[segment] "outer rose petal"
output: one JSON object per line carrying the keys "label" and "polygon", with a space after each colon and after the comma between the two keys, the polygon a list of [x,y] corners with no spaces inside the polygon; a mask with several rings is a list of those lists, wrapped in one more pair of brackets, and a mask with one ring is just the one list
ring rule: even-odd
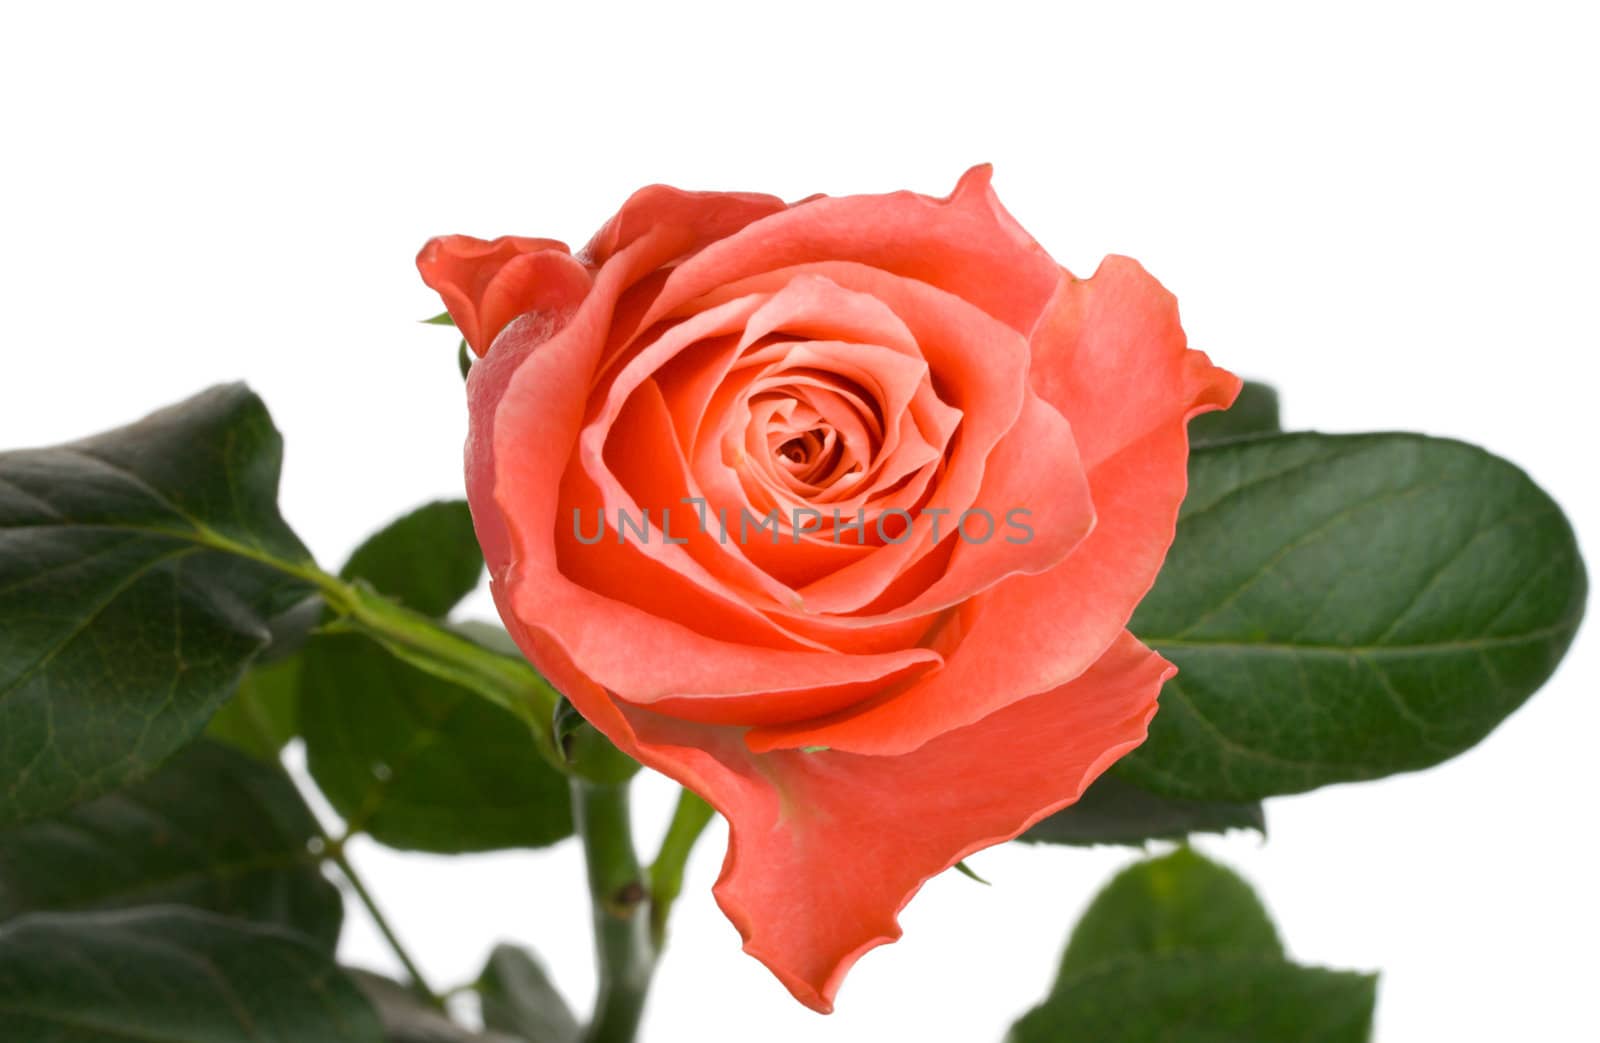
{"label": "outer rose petal", "polygon": [[763,194],[724,192],[691,192],[657,184],[637,190],[579,253],[592,265],[599,266],[642,236],[662,226],[675,226],[689,233],[692,238],[683,251],[688,253],[733,234],[752,222],[787,209],[787,205],[777,197]]}
{"label": "outer rose petal", "polygon": [[1082,677],[1050,691],[1019,702],[973,725],[941,736],[912,754],[893,757],[860,756],[836,751],[751,754],[735,729],[695,724],[635,709],[622,710],[536,635],[520,634],[508,615],[514,636],[583,713],[626,752],[704,796],[730,822],[730,844],[715,892],[720,905],[741,932],[747,952],[764,962],[802,1004],[828,1014],[845,973],[864,953],[901,935],[896,916],[928,879],[975,851],[1010,839],[1047,815],[1073,802],[1105,769],[1144,740],[1161,685],[1176,669],[1125,632]]}
{"label": "outer rose petal", "polygon": [[1114,255],[1107,257],[1088,281],[1065,275],[1032,336],[1033,360],[1029,375],[1036,390],[1062,412],[1073,426],[1085,466],[1092,468],[1170,422],[1178,405],[1191,415],[1232,405],[1242,381],[1217,367],[1202,352],[1186,350],[1175,297],[1133,259]]}
{"label": "outer rose petal", "polygon": [[523,313],[543,313],[562,323],[584,297],[590,286],[589,272],[569,255],[566,245],[555,240],[505,237],[488,242],[467,236],[447,236],[430,240],[419,253],[416,263],[425,282],[440,294],[455,324],[473,351],[481,357],[506,325]]}
{"label": "outer rose petal", "polygon": [[974,305],[1023,334],[1033,327],[1056,286],[1059,268],[1003,207],[991,187],[992,168],[983,164],[966,172],[950,196],[942,200],[908,192],[815,199],[716,242],[676,269],[663,289],[651,319],[657,318],[689,300],[737,280],[771,270],[818,261],[855,261],[934,285]]}

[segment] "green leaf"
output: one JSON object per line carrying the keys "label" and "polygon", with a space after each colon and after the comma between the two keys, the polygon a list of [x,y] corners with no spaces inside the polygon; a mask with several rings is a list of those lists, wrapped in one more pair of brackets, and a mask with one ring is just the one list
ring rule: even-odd
{"label": "green leaf", "polygon": [[297,687],[302,662],[298,655],[273,663],[254,667],[246,676],[233,698],[214,715],[206,730],[207,735],[237,748],[260,760],[276,763],[283,748],[297,733]]}
{"label": "green leaf", "polygon": [[1115,768],[1123,778],[1166,796],[1212,800],[1248,800],[1426,767],[1450,758],[1477,743],[1548,678],[1572,640],[1583,611],[1587,583],[1572,529],[1556,504],[1517,468],[1471,445],[1407,434],[1344,436],[1295,434],[1230,443],[1195,451],[1175,542],[1153,591],[1140,606],[1129,628],[1181,669],[1164,688],[1148,741]]}
{"label": "green leaf", "polygon": [[366,581],[379,591],[428,616],[441,617],[478,585],[484,569],[484,560],[477,543],[468,506],[464,501],[439,501],[425,505],[395,521],[358,547],[341,573],[342,578]]}
{"label": "green leaf", "polygon": [[[498,1033],[478,1034],[465,1029],[406,987],[389,979],[361,970],[347,970],[346,974],[355,982],[376,1012],[382,1024],[386,1043],[518,1043],[516,1038]],[[543,1042],[536,1036],[535,1043]]]}
{"label": "green leaf", "polygon": [[1190,421],[1188,431],[1190,443],[1193,448],[1239,438],[1276,433],[1281,430],[1278,394],[1270,385],[1246,381],[1233,405],[1228,410],[1203,414]]}
{"label": "green leaf", "polygon": [[337,940],[343,915],[339,891],[322,875],[308,845],[319,834],[313,818],[284,774],[220,744],[199,742],[179,753],[151,777],[132,787],[79,806],[56,817],[0,832],[0,922],[28,913],[98,910],[157,904],[191,906],[238,918],[293,927],[331,951]]}
{"label": "green leaf", "polygon": [[274,625],[304,619],[293,610],[313,593],[303,576],[311,566],[309,555],[280,517],[275,503],[282,445],[263,404],[241,384],[212,389],[127,427],[65,446],[0,453],[0,781],[0,826],[46,815],[140,779],[193,737],[234,690],[248,665],[272,640]]}
{"label": "green leaf", "polygon": [[0,925],[0,1020],[6,1039],[26,1043],[141,1040],[153,1043],[259,1043],[264,1040],[327,1043],[384,1043],[380,1024],[367,1001],[321,949],[289,932],[174,906],[108,913],[36,914]]}
{"label": "green leaf", "polygon": [[1355,1043],[1368,1038],[1375,997],[1375,976],[1303,967],[1287,962],[1275,928],[1249,885],[1229,870],[1183,847],[1167,856],[1135,864],[1118,875],[1097,895],[1073,932],[1056,981],[1046,1001],[1013,1025],[1007,1043],[1115,1040],[1122,1043]]}
{"label": "green leaf", "polygon": [[1376,976],[1311,968],[1253,956],[1187,953],[1109,964],[1073,979],[1013,1026],[1005,1043],[1050,1043],[1112,1041],[1119,1043],[1364,1043],[1370,1036],[1376,986]]}
{"label": "green leaf", "polygon": [[1139,862],[1120,872],[1096,897],[1075,928],[1062,961],[1060,976],[1064,979],[1111,961],[1135,956],[1148,957],[1191,951],[1228,952],[1282,959],[1284,950],[1267,912],[1249,885],[1232,871],[1210,861],[1184,846],[1166,856]]}
{"label": "green leaf", "polygon": [[[299,716],[311,772],[325,795],[349,825],[392,847],[446,853],[544,846],[570,835],[572,828],[567,781],[541,758],[528,723],[467,688],[422,671],[360,637],[330,634],[315,637],[304,652],[299,688]],[[464,504],[435,504],[408,515],[368,540],[353,556],[344,573],[410,605],[442,615],[476,584],[482,565]]]}
{"label": "green leaf", "polygon": [[1255,802],[1194,801],[1156,795],[1114,775],[1106,774],[1097,779],[1076,803],[1040,821],[1019,837],[1021,841],[1077,845],[1119,844],[1137,846],[1156,839],[1179,839],[1195,833],[1223,833],[1235,829],[1252,830],[1265,835],[1263,806]]}
{"label": "green leaf", "polygon": [[451,853],[549,845],[571,834],[572,826],[566,780],[539,757],[531,729],[515,716],[462,687],[431,677],[358,636],[328,635],[315,639],[306,651],[300,689],[300,718],[311,775],[348,825],[394,848]]}
{"label": "green leaf", "polygon": [[581,1029],[564,999],[550,980],[543,966],[531,952],[509,945],[500,945],[495,948],[477,984],[484,1023],[490,1029],[499,1030],[536,1043],[577,1043]]}
{"label": "green leaf", "polygon": [[454,327],[455,323],[447,310],[427,319],[419,321],[425,324]]}

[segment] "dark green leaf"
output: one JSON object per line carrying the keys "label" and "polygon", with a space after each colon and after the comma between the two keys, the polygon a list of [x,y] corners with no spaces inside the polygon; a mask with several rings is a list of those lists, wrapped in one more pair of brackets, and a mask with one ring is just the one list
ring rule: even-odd
{"label": "dark green leaf", "polygon": [[364,580],[383,593],[426,615],[441,617],[478,585],[484,565],[467,505],[464,501],[439,501],[424,506],[392,523],[358,547],[341,574],[344,578]]}
{"label": "dark green leaf", "polygon": [[1074,930],[1062,962],[1060,976],[1065,979],[1110,961],[1132,957],[1163,956],[1186,951],[1209,951],[1282,958],[1283,949],[1269,915],[1249,885],[1231,871],[1186,848],[1181,848],[1166,856],[1137,863],[1118,874],[1096,897]]}
{"label": "dark green leaf", "polygon": [[246,676],[235,696],[213,717],[207,728],[207,734],[264,761],[276,762],[284,745],[297,734],[296,708],[300,658],[294,656],[271,664],[255,666]]}
{"label": "dark green leaf", "polygon": [[455,323],[450,314],[446,311],[421,321],[426,324],[454,327]]}
{"label": "dark green leaf", "polygon": [[1025,841],[1077,845],[1118,844],[1137,846],[1156,839],[1179,839],[1195,833],[1222,833],[1239,828],[1265,834],[1264,812],[1260,803],[1186,800],[1156,795],[1109,773],[1096,780],[1076,803],[1037,823],[1017,839]]}
{"label": "dark green leaf", "polygon": [[19,826],[0,833],[0,921],[32,912],[98,910],[163,903],[198,907],[234,917],[293,927],[332,951],[343,919],[339,891],[323,877],[307,845],[319,834],[312,817],[284,775],[222,745],[201,741],[180,752],[152,776],[132,787],[79,806],[56,817]]}
{"label": "dark green leaf", "polygon": [[376,1011],[383,1026],[386,1043],[519,1043],[516,1038],[497,1033],[479,1034],[463,1028],[411,990],[389,979],[360,970],[346,970],[347,974],[357,985]]}
{"label": "dark green leaf", "polygon": [[1238,438],[1280,432],[1279,400],[1276,391],[1268,385],[1255,382],[1245,382],[1237,399],[1228,410],[1203,414],[1190,421],[1188,429],[1191,448]]}
{"label": "dark green leaf", "polygon": [[509,1033],[534,1043],[575,1043],[580,1034],[579,1026],[565,1001],[550,980],[544,968],[533,954],[514,946],[500,945],[493,952],[478,983],[484,1023],[489,1028]]}
{"label": "dark green leaf", "polygon": [[0,826],[45,815],[140,779],[196,734],[236,687],[249,664],[270,642],[275,622],[299,619],[294,610],[313,592],[306,582],[285,573],[310,566],[308,553],[280,518],[275,502],[282,445],[262,402],[240,384],[215,388],[130,426],[63,447],[0,453],[0,781]]}
{"label": "dark green leaf", "polygon": [[1168,856],[1135,864],[1118,875],[1095,898],[1074,931],[1049,997],[1013,1027],[1007,1043],[1052,1043],[1101,1040],[1136,1043],[1358,1043],[1369,1036],[1376,977],[1304,967],[1287,962],[1275,928],[1248,884],[1230,871],[1183,847]]}
{"label": "dark green leaf", "polygon": [[527,724],[465,688],[437,679],[395,658],[360,636],[329,635],[316,638],[306,651],[300,691],[300,719],[311,772],[325,795],[352,829],[363,830],[390,847],[448,853],[548,845],[569,835],[572,828],[566,780],[541,759]]}
{"label": "dark green leaf", "polygon": [[1376,990],[1376,976],[1303,967],[1262,957],[1184,953],[1108,964],[1072,980],[1013,1026],[1006,1043],[1309,1043],[1363,1043],[1369,1038]]}
{"label": "dark green leaf", "polygon": [[1124,777],[1155,792],[1192,799],[1247,800],[1426,767],[1458,754],[1480,740],[1548,678],[1571,641],[1582,614],[1587,584],[1572,529],[1556,504],[1517,468],[1471,445],[1407,434],[1343,436],[1297,434],[1235,442],[1195,452],[1174,546],[1154,590],[1140,606],[1129,628],[1181,668],[1164,689],[1148,741],[1115,768]]}
{"label": "dark green leaf", "polygon": [[0,925],[0,1021],[8,1043],[93,1043],[134,1040],[163,1043],[384,1043],[380,1025],[369,1004],[322,950],[289,932],[174,906],[108,913],[36,914]]}

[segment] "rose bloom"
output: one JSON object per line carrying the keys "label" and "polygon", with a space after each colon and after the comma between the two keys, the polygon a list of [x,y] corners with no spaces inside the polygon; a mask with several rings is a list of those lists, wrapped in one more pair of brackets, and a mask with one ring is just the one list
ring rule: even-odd
{"label": "rose bloom", "polygon": [[827,1013],[846,970],[866,951],[900,936],[897,913],[927,879],[1075,801],[1099,774],[1143,740],[1162,684],[1176,670],[1124,629],[1167,553],[1186,483],[1187,419],[1232,403],[1240,381],[1186,345],[1174,298],[1133,260],[1112,256],[1086,281],[1061,268],[1006,212],[979,166],[942,200],[908,192],[801,200],[648,186],[634,194],[577,255],[551,239],[442,237],[424,246],[417,263],[477,356],[468,381],[467,491],[501,617],[532,663],[623,751],[699,793],[728,820],[731,838],[715,896],[746,944],[804,1004]]}

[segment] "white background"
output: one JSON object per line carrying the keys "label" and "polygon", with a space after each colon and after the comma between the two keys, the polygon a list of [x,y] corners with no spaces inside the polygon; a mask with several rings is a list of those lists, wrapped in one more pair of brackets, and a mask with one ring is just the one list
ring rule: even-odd
{"label": "white background", "polygon": [[[632,189],[651,181],[799,196],[908,188],[943,194],[971,162],[994,161],[1001,198],[1061,262],[1086,275],[1107,251],[1136,255],[1179,296],[1192,342],[1235,371],[1277,384],[1290,426],[1337,430],[1408,428],[1473,439],[1522,464],[1569,510],[1590,553],[1600,546],[1594,464],[1600,171],[1596,156],[1597,30],[1584,5],[1330,5],[1318,16],[1294,6],[744,4],[538,5],[7,5],[0,17],[0,317],[7,354],[0,375],[0,446],[51,443],[119,423],[218,380],[246,378],[265,396],[288,440],[284,511],[324,563],[335,564],[373,526],[430,497],[459,495],[463,410],[451,333],[415,322],[439,309],[411,267],[415,250],[433,233],[553,235],[580,244]],[[1381,1040],[1596,1039],[1595,779],[1597,647],[1591,626],[1549,686],[1473,752],[1429,772],[1271,802],[1269,843],[1243,836],[1203,844],[1259,885],[1297,959],[1381,971]],[[1094,889],[1131,854],[1007,846],[972,859],[992,888],[950,874],[931,883],[905,914],[906,939],[862,960],[829,1019],[802,1010],[739,945],[708,897],[724,844],[718,829],[697,852],[644,1034],[649,1041],[989,1041],[1043,993],[1067,930]],[[536,944],[582,1008],[592,985],[578,852],[568,846],[457,862],[359,847],[354,853],[436,983],[464,981],[497,937]],[[353,911],[345,948],[351,961],[392,966],[369,924]],[[641,831],[653,843],[671,796],[658,784],[644,789]]]}

